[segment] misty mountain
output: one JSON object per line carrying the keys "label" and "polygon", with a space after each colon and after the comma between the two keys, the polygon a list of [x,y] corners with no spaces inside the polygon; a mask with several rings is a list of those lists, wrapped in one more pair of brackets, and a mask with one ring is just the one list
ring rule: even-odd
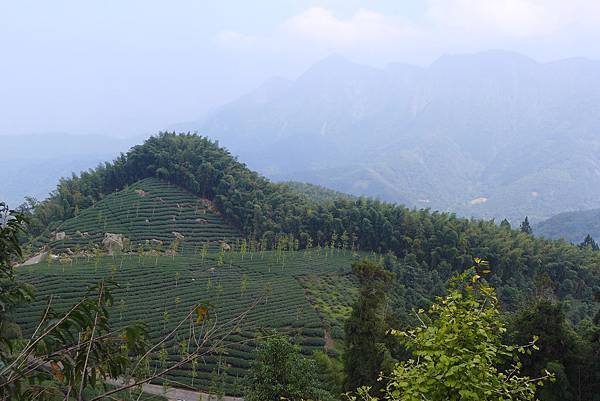
{"label": "misty mountain", "polygon": [[62,133],[46,133],[31,135],[12,135],[0,136],[0,201],[6,202],[12,207],[16,207],[23,201],[25,196],[31,196],[41,200],[46,198],[50,192],[55,189],[59,179],[95,167],[99,164],[113,159],[140,140],[139,136],[123,139],[110,136],[94,135],[74,135]]}
{"label": "misty mountain", "polygon": [[593,209],[582,211],[561,213],[546,220],[541,222],[534,226],[534,232],[536,235],[543,236],[547,238],[558,239],[562,238],[577,244],[581,243],[589,233],[595,239],[600,239],[600,209]]}
{"label": "misty mountain", "polygon": [[600,207],[600,62],[583,59],[568,59],[542,64],[517,53],[491,51],[479,54],[444,56],[426,68],[394,63],[383,70],[356,64],[338,56],[332,56],[316,64],[296,80],[272,79],[252,92],[222,107],[197,125],[199,133],[217,139],[252,167],[275,179],[309,182],[344,192],[371,196],[412,206],[455,211],[463,215],[518,220],[526,215],[538,221],[560,212]]}

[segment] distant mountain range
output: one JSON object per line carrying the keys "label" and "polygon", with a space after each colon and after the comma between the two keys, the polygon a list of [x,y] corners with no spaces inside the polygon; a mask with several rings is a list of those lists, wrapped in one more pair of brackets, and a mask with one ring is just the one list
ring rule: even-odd
{"label": "distant mountain range", "polygon": [[[178,130],[191,130],[218,140],[252,168],[275,180],[308,182],[346,193],[374,197],[414,207],[456,212],[460,215],[501,219],[506,217],[516,224],[526,215],[535,223],[563,212],[600,208],[600,62],[583,59],[570,59],[542,64],[519,54],[500,51],[482,53],[442,57],[428,67],[393,64],[381,69],[355,64],[339,56],[332,56],[316,64],[296,80],[271,79],[252,92],[220,108],[201,121],[177,126]],[[110,160],[142,138],[119,139],[107,136],[82,136],[62,134],[44,134],[28,136],[2,136],[3,148],[0,152],[0,198],[16,206],[26,194],[44,198],[59,177],[95,166],[102,160]]]}
{"label": "distant mountain range", "polygon": [[254,91],[223,107],[205,119],[189,126],[202,134],[217,139],[251,167],[275,179],[309,182],[344,192],[370,196],[411,206],[453,211],[462,215],[519,221],[527,214],[532,221],[539,221],[561,212],[600,207],[600,62],[576,58],[541,64],[517,53],[492,51],[470,55],[444,56],[426,68],[395,63],[382,70],[356,64],[338,56],[332,56],[316,64],[296,80],[271,79]]}
{"label": "distant mountain range", "polygon": [[46,198],[50,191],[54,189],[59,178],[64,177],[70,177],[72,173],[77,173],[92,168],[108,160],[113,160],[121,152],[125,152],[134,144],[140,141],[139,137],[123,139],[110,136],[94,135],[72,135],[64,133],[44,133],[46,134],[0,136],[0,141],[4,146],[0,146],[0,201],[6,202],[11,207],[16,207],[23,202],[25,196],[31,196],[41,200]]}
{"label": "distant mountain range", "polygon": [[562,238],[577,244],[581,243],[588,234],[592,236],[595,240],[600,240],[600,209],[595,209],[586,211],[572,212],[567,212],[559,214],[534,226],[534,234],[548,238],[557,239]]}

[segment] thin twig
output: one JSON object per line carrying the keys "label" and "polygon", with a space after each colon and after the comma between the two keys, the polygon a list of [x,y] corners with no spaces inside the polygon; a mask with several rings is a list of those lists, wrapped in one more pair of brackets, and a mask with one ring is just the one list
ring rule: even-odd
{"label": "thin twig", "polygon": [[84,380],[86,372],[92,345],[94,340],[95,331],[98,323],[99,311],[102,306],[102,300],[104,289],[104,283],[102,282],[100,286],[98,297],[98,303],[97,305],[98,309],[95,314],[94,321],[90,338],[87,349],[84,363],[82,371],[81,383],[80,384],[78,397],[80,401],[82,401],[84,385],[86,380]]}

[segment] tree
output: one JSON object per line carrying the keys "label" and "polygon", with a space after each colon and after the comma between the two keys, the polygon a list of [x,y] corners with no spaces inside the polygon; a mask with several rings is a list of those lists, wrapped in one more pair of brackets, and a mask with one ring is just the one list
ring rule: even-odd
{"label": "tree", "polygon": [[247,244],[247,242],[245,238],[243,240],[242,238],[240,249],[241,259],[243,260],[245,255],[246,255],[248,249]]}
{"label": "tree", "polygon": [[547,370],[556,374],[556,381],[540,389],[538,396],[542,400],[547,401],[591,399],[588,395],[597,393],[598,385],[594,378],[593,365],[590,355],[593,355],[592,344],[577,334],[566,320],[563,305],[547,300],[540,300],[530,306],[526,306],[515,314],[510,323],[509,330],[512,340],[516,342],[522,342],[533,336],[539,337],[537,344],[541,350],[530,355],[521,355],[520,359],[523,365],[522,369],[525,374],[532,376],[542,374]]}
{"label": "tree", "polygon": [[386,368],[391,358],[389,350],[386,344],[386,333],[388,329],[385,319],[385,309],[386,301],[385,290],[386,286],[392,279],[393,275],[371,261],[365,259],[352,264],[353,273],[358,277],[361,286],[359,298],[354,305],[350,316],[345,325],[345,338],[346,350],[344,356],[344,369],[346,376],[345,386],[346,391],[352,391],[358,387],[365,386],[380,386],[378,379],[380,372]]}
{"label": "tree", "polygon": [[580,249],[590,249],[594,251],[596,251],[600,250],[600,247],[596,241],[592,238],[590,234],[589,235],[588,233],[583,242],[578,245]]}
{"label": "tree", "polygon": [[[588,355],[587,353],[590,362],[589,371],[591,380],[590,381],[591,385],[589,388],[590,394],[589,398],[595,401],[600,401],[600,308],[596,313],[591,323],[591,327],[585,337],[590,345]],[[600,290],[594,294],[595,301],[600,303]]]}
{"label": "tree", "polygon": [[533,231],[532,226],[531,228],[527,215],[524,220],[521,224],[520,227],[520,231],[528,235],[532,235],[533,233]]}
{"label": "tree", "polygon": [[324,351],[315,351],[312,356],[318,367],[320,372],[322,372],[322,377],[324,388],[326,388],[332,396],[339,400],[343,392],[344,376],[344,367],[341,358],[330,356]]}
{"label": "tree", "polygon": [[498,302],[494,289],[480,281],[480,275],[472,271],[455,277],[452,281],[449,294],[433,304],[427,313],[421,310],[416,313],[420,324],[412,330],[395,332],[412,354],[411,358],[396,365],[391,373],[385,393],[388,401],[413,401],[428,400],[432,401],[509,400],[533,400],[537,386],[542,385],[548,374],[534,379],[520,375],[520,366],[511,360],[518,354],[527,353],[537,348],[533,340],[522,346],[506,345],[501,341],[506,329],[498,309]]}
{"label": "tree", "polygon": [[33,293],[32,287],[16,281],[14,275],[14,271],[12,267],[13,261],[21,256],[22,252],[19,242],[19,236],[25,232],[24,226],[26,222],[23,214],[9,209],[7,205],[0,202],[0,305],[3,305],[0,309],[0,359],[4,360],[9,355],[5,354],[10,351],[11,343],[10,341],[20,336],[20,328],[14,321],[13,311],[15,307],[30,300]]}
{"label": "tree", "polygon": [[314,360],[303,357],[298,346],[293,345],[285,335],[276,334],[259,343],[255,353],[255,357],[249,372],[244,397],[245,401],[277,401],[286,400],[295,401],[306,400],[323,401],[332,398],[326,391],[321,389],[317,374],[316,364]]}
{"label": "tree", "polygon": [[249,281],[248,278],[247,274],[244,274],[242,277],[240,284],[240,294],[243,296],[247,290]]}

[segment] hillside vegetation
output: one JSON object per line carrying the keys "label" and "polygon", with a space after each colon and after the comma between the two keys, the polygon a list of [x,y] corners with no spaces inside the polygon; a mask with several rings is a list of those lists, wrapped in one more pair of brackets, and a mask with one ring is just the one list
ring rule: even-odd
{"label": "hillside vegetation", "polygon": [[305,196],[311,200],[322,204],[340,199],[349,200],[356,200],[358,197],[313,184],[293,181],[287,181],[282,183],[293,191]]}
{"label": "hillside vegetation", "polygon": [[[152,247],[160,246],[163,251],[167,250],[176,239],[176,233],[181,238],[178,251],[189,252],[206,243],[211,248],[218,247],[218,244],[239,241],[240,235],[236,229],[226,224],[220,214],[209,200],[197,197],[182,189],[154,178],[145,178],[118,192],[109,194],[93,205],[56,227],[55,231],[47,238],[41,238],[40,243],[49,240],[48,245],[55,250],[64,251],[67,247],[72,251],[85,248],[92,244],[100,245],[106,233],[115,233],[124,235],[130,242],[129,250],[152,241]],[[64,233],[64,239],[57,239],[57,233]]]}
{"label": "hillside vegetation", "polygon": [[[195,365],[187,364],[166,377],[173,384],[241,395],[242,380],[251,364],[256,336],[271,328],[290,334],[308,356],[317,350],[323,350],[326,342],[325,331],[331,331],[331,326],[342,327],[344,314],[336,316],[316,310],[305,295],[302,278],[313,280],[335,274],[348,274],[353,257],[351,251],[315,250],[308,251],[250,252],[227,252],[221,260],[219,253],[212,252],[204,256],[197,255],[181,256],[123,255],[116,257],[100,257],[76,258],[68,264],[53,263],[19,268],[17,277],[34,285],[36,289],[36,297],[33,303],[16,311],[17,320],[27,334],[31,334],[46,304],[46,297],[53,294],[57,300],[56,307],[65,310],[84,295],[88,287],[103,279],[109,279],[120,284],[113,294],[114,300],[111,316],[116,327],[136,321],[147,321],[151,340],[155,342],[171,331],[193,306],[201,302],[207,306],[210,318],[222,325],[249,310],[249,313],[221,346],[219,354],[209,357]],[[184,326],[152,359],[158,367],[163,361],[176,362],[184,350],[176,338],[187,339],[188,327]],[[352,286],[339,289],[335,303],[327,303],[328,308],[350,308],[354,297],[346,293],[353,290]],[[332,334],[340,341],[342,335],[337,331]],[[317,296],[325,290],[312,289]],[[258,305],[251,307],[257,299],[261,300]]]}
{"label": "hillside vegetation", "polygon": [[[561,241],[536,238],[505,223],[458,218],[452,214],[412,209],[376,200],[338,196],[318,188],[294,187],[273,183],[249,169],[209,139],[189,134],[162,133],[97,169],[61,181],[51,197],[33,209],[29,216],[32,246],[48,248],[61,256],[38,265],[17,267],[18,279],[33,284],[38,292],[33,304],[17,310],[16,320],[29,335],[44,309],[44,299],[51,295],[63,310],[81,298],[88,287],[102,279],[118,284],[110,314],[116,327],[140,320],[146,321],[153,342],[170,332],[194,305],[203,305],[201,317],[231,330],[225,342],[215,344],[217,352],[196,363],[175,364],[186,354],[186,325],[151,354],[151,367],[158,368],[169,363],[177,366],[161,383],[204,389],[214,394],[242,394],[241,383],[250,368],[257,339],[274,329],[292,335],[306,356],[324,349],[334,360],[322,355],[326,363],[339,365],[351,325],[363,329],[362,312],[369,312],[377,323],[378,339],[363,338],[356,344],[381,342],[390,327],[413,327],[420,322],[413,311],[430,307],[437,296],[444,296],[451,277],[485,261],[485,282],[496,289],[503,311],[516,312],[544,297],[562,301],[561,314],[584,333],[597,309],[593,295],[600,290],[600,252]],[[100,247],[107,232],[126,236],[130,244],[107,257]],[[574,384],[584,363],[569,361]],[[407,356],[393,345],[389,352],[395,359]],[[375,377],[383,370],[375,363],[369,377]],[[386,278],[371,283],[371,273]],[[377,305],[371,312],[360,308],[372,304]],[[584,347],[571,354],[586,355]],[[235,316],[246,315],[238,325]]]}
{"label": "hillside vegetation", "polygon": [[370,199],[338,199],[320,204],[294,192],[284,185],[271,183],[232,157],[228,152],[206,138],[188,134],[163,133],[134,148],[114,161],[82,175],[62,180],[53,195],[35,210],[32,226],[39,231],[55,230],[63,222],[114,192],[145,178],[155,177],[186,189],[197,196],[209,199],[220,212],[226,222],[235,227],[246,237],[261,243],[264,249],[275,249],[283,242],[299,248],[330,245],[344,249],[355,248],[359,250],[393,254],[400,264],[416,269],[435,272],[445,281],[452,273],[462,271],[471,265],[475,256],[489,261],[493,271],[490,279],[494,285],[510,283],[510,291],[500,291],[500,296],[507,305],[516,305],[534,291],[549,291],[561,298],[568,297],[590,301],[594,289],[598,284],[600,253],[577,248],[566,242],[537,239],[524,233],[491,222],[463,219],[450,214],[411,209]]}

